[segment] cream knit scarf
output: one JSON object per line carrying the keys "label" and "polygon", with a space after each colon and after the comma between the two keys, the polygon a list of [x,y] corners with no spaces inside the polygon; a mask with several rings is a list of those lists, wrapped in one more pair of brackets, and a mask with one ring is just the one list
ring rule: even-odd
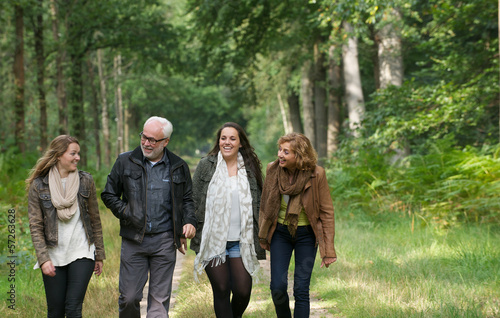
{"label": "cream knit scarf", "polygon": [[61,178],[57,167],[54,165],[49,172],[49,188],[51,196],[51,200],[54,206],[57,210],[57,215],[61,221],[66,221],[72,218],[78,208],[77,196],[80,184],[79,174],[77,170],[68,174],[65,190],[63,187]]}
{"label": "cream knit scarf", "polygon": [[[231,195],[228,169],[225,161],[219,151],[217,159],[217,164],[216,169],[208,187],[207,193],[205,217],[199,254],[198,252],[194,262],[194,276],[196,281],[198,281],[198,276],[209,263],[214,260],[213,266],[217,266],[226,261],[226,257],[225,253],[230,221],[231,205]],[[255,276],[260,266],[256,256],[253,237],[253,223],[252,200],[249,183],[247,177],[242,155],[238,152],[237,164],[238,168],[237,179],[237,183],[239,191],[239,195],[241,219],[241,234],[239,243],[240,247],[241,258],[245,268],[250,275]]]}

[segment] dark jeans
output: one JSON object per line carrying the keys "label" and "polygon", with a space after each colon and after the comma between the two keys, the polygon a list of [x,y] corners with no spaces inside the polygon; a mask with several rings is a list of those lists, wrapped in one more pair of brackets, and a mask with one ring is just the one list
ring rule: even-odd
{"label": "dark jeans", "polygon": [[82,307],[88,284],[92,275],[95,265],[95,261],[90,259],[79,259],[65,266],[56,266],[56,275],[53,277],[47,276],[42,273],[46,296],[48,312],[47,317],[54,318],[75,317],[82,317]]}
{"label": "dark jeans", "polygon": [[138,243],[134,241],[122,238],[119,283],[119,317],[138,318],[141,316],[140,311],[140,302],[143,297],[143,290],[148,278],[149,271],[149,283],[147,313],[148,317],[168,317],[169,308],[172,286],[172,280],[176,259],[176,252],[174,244],[174,239],[172,230],[167,232],[151,235],[145,235],[142,243]]}
{"label": "dark jeans", "polygon": [[289,232],[287,226],[278,223],[270,244],[271,278],[270,288],[276,312],[278,318],[285,317],[292,317],[289,302],[289,297],[287,292],[288,282],[288,270],[293,250],[295,255],[295,264],[293,293],[295,300],[294,318],[304,318],[309,317],[310,310],[309,289],[311,276],[315,260],[317,250],[316,246],[316,239],[311,226],[298,226],[294,239]]}

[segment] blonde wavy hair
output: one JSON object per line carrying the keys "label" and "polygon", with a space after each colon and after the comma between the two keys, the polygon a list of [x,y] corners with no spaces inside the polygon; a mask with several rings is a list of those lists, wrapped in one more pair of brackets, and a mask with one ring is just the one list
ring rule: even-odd
{"label": "blonde wavy hair", "polygon": [[26,186],[27,191],[34,180],[40,176],[45,176],[53,166],[57,164],[57,159],[65,153],[68,148],[70,144],[75,143],[79,145],[79,141],[76,138],[69,135],[60,135],[53,139],[50,144],[48,148],[45,152],[42,157],[38,159],[34,167],[31,169],[28,178],[25,180]]}
{"label": "blonde wavy hair", "polygon": [[297,169],[302,170],[314,170],[316,166],[317,162],[317,154],[310,141],[304,134],[292,132],[279,138],[277,144],[279,146],[286,142],[289,142],[291,150],[295,152],[297,160]]}

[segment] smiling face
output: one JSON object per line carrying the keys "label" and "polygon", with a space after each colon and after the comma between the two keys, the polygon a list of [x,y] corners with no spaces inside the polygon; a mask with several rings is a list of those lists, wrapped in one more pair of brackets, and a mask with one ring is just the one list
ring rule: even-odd
{"label": "smiling face", "polygon": [[219,145],[221,153],[223,157],[226,161],[237,158],[238,151],[241,146],[240,140],[238,132],[235,128],[231,127],[227,127],[222,129],[219,140]]}
{"label": "smiling face", "polygon": [[152,145],[147,138],[151,138],[156,140],[160,140],[165,138],[162,125],[159,121],[152,121],[143,127],[143,136],[147,137],[145,140],[141,140],[141,148],[144,156],[151,161],[154,162],[161,160],[163,153],[164,148],[166,147],[169,141],[169,138],[161,141],[156,142],[156,144]]}
{"label": "smiling face", "polygon": [[67,177],[68,173],[71,172],[76,171],[78,162],[80,161],[80,146],[76,143],[70,143],[65,153],[58,158],[57,167],[62,178]]}
{"label": "smiling face", "polygon": [[278,155],[279,163],[280,167],[285,168],[293,172],[296,169],[297,165],[297,160],[296,153],[292,150],[289,142],[285,142],[279,145]]}

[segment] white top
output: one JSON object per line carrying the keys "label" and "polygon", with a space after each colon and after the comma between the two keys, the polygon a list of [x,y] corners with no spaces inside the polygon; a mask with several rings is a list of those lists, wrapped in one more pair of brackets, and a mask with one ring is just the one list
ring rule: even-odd
{"label": "white top", "polygon": [[228,237],[227,241],[239,241],[241,232],[241,217],[239,199],[239,192],[237,180],[237,175],[229,177],[230,190],[231,202],[231,217],[229,226]]}
{"label": "white top", "polygon": [[[94,260],[95,258],[95,245],[93,244],[89,246],[83,224],[80,217],[79,205],[76,211],[72,218],[67,221],[61,221],[58,217],[58,244],[56,247],[48,248],[48,253],[54,266],[65,266],[78,259],[86,258]],[[63,178],[62,180],[63,189],[65,189],[67,178]],[[33,268],[36,269],[40,267],[38,261]]]}

